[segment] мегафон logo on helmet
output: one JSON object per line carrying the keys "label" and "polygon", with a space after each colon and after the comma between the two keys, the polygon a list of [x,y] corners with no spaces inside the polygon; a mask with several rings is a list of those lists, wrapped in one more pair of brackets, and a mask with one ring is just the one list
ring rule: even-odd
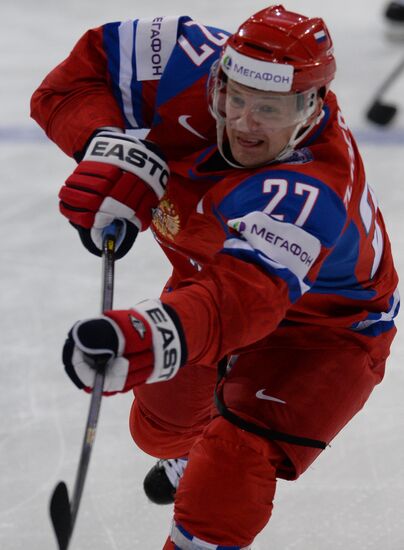
{"label": "\u043c\u0435\u0433\u0430\u0444\u043e\u043d logo on helmet", "polygon": [[232,58],[228,55],[226,55],[223,60],[223,66],[227,69],[231,69],[233,62],[232,63]]}

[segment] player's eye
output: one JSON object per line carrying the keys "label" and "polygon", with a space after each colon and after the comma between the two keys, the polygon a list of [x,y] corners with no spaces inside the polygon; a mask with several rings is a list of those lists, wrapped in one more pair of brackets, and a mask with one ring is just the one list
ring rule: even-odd
{"label": "player's eye", "polygon": [[240,96],[236,94],[229,94],[228,98],[229,100],[230,105],[234,108],[240,109],[244,107],[245,103],[244,99]]}
{"label": "player's eye", "polygon": [[273,105],[271,104],[261,104],[257,109],[257,111],[261,114],[265,116],[279,115],[279,109]]}

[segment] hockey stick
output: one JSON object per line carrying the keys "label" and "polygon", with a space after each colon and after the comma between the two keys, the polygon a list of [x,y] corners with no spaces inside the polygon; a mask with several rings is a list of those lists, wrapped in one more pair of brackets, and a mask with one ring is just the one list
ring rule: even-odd
{"label": "hockey stick", "polygon": [[[104,383],[106,357],[100,357],[97,363],[95,378],[81,452],[74,488],[73,497],[70,503],[67,485],[63,480],[58,483],[53,492],[50,503],[50,514],[53,526],[60,550],[67,550],[74,527],[84,486],[91,453],[95,437],[101,402]],[[114,223],[104,230],[103,243],[103,272],[102,295],[102,312],[112,308],[114,279],[114,261],[115,245],[119,229],[118,225]]]}
{"label": "hockey stick", "polygon": [[369,120],[379,125],[384,126],[390,123],[394,117],[397,111],[397,106],[382,102],[382,97],[404,70],[404,57],[400,62],[387,77],[379,88],[372,103],[367,112],[366,115]]}

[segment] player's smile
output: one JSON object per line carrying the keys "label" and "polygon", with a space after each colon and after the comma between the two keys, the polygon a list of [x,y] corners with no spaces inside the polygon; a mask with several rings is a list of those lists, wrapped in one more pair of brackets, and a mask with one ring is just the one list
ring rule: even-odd
{"label": "player's smile", "polygon": [[249,132],[240,131],[232,127],[231,123],[227,125],[227,134],[233,157],[236,161],[244,166],[249,167],[262,165],[267,163],[274,159],[283,149],[287,144],[293,129],[284,129],[271,132],[267,135],[260,133]]}
{"label": "player's smile", "polygon": [[254,138],[247,136],[243,134],[236,134],[236,142],[242,147],[249,148],[256,147],[264,143],[265,142],[261,139]]}

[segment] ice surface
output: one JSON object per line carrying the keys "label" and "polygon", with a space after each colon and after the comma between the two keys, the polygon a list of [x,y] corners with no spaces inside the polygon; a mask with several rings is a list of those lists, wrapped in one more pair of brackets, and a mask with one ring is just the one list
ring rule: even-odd
{"label": "ice surface", "polygon": [[[72,489],[90,399],[71,386],[61,367],[60,350],[67,330],[76,319],[99,313],[101,263],[82,248],[74,232],[57,212],[57,191],[74,164],[45,139],[28,117],[30,95],[48,71],[67,55],[73,44],[86,29],[109,21],[174,14],[189,14],[198,20],[233,30],[245,17],[266,4],[255,1],[204,0],[191,6],[186,0],[138,2],[127,0],[108,2],[37,0],[3,0],[1,5],[0,60],[0,150],[1,172],[0,201],[0,354],[0,550],[52,550],[56,547],[47,511],[49,497],[56,482],[63,478]],[[400,334],[395,341],[385,380],[372,396],[370,402],[297,483],[280,482],[273,519],[254,544],[254,550],[402,550],[404,546],[404,390],[403,340]],[[389,228],[399,273],[404,273],[404,75],[387,96],[403,106],[391,130],[373,130],[363,117],[364,112],[380,82],[404,54],[404,43],[389,44],[383,35],[382,0],[326,2],[319,0],[292,0],[285,5],[291,9],[325,17],[334,37],[339,70],[335,86],[348,123],[353,127],[361,145],[370,184],[375,188]],[[98,432],[71,550],[160,550],[168,532],[171,508],[158,508],[148,503],[141,490],[142,478],[154,460],[138,451],[131,441],[127,425],[130,395],[103,400]],[[117,264],[115,307],[128,307],[142,298],[157,296],[170,268],[149,235],[140,237],[132,254]]]}

